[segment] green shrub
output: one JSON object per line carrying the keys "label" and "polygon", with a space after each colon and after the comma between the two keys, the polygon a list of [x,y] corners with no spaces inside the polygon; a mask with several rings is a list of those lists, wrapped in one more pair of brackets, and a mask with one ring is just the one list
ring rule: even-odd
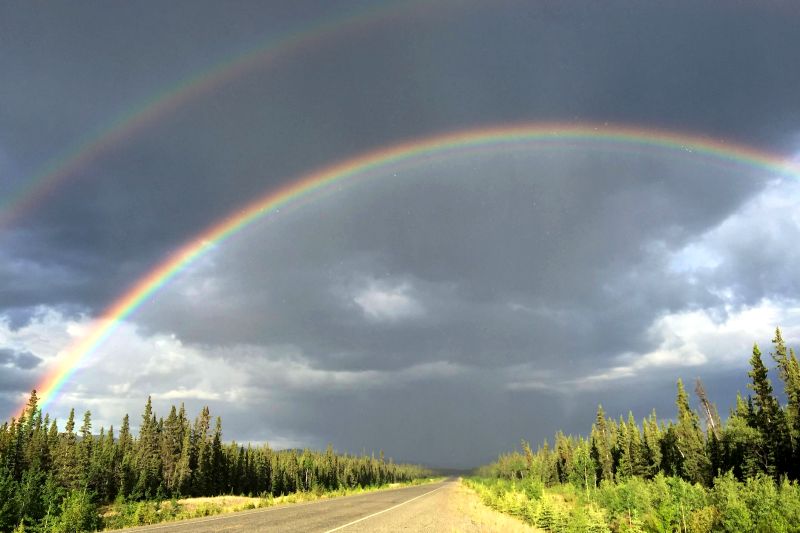
{"label": "green shrub", "polygon": [[541,498],[543,493],[544,487],[543,483],[539,480],[532,478],[528,478],[522,482],[522,489],[526,496],[530,500],[537,500]]}
{"label": "green shrub", "polygon": [[600,488],[597,492],[598,503],[609,511],[613,522],[625,531],[637,531],[642,529],[642,518],[652,511],[652,507],[647,482],[639,478],[630,478],[619,484],[610,481],[603,480]]}
{"label": "green shrub", "polygon": [[788,531],[795,533],[800,533],[800,488],[797,483],[784,480],[781,484],[779,490],[779,508],[786,520],[790,525]]}
{"label": "green shrub", "polygon": [[717,518],[717,512],[715,508],[711,506],[708,506],[692,511],[687,521],[688,533],[712,533],[714,530],[714,524]]}
{"label": "green shrub", "polygon": [[744,486],[740,486],[740,492],[750,512],[754,527],[754,531],[763,532],[785,533],[789,531],[790,524],[787,520],[783,511],[780,507],[780,500],[779,491],[773,479],[760,473],[755,477],[747,480]]}
{"label": "green shrub", "polygon": [[728,473],[715,479],[712,491],[712,499],[718,511],[717,520],[714,527],[714,531],[723,531],[733,533],[754,531],[754,526],[749,509],[739,493],[739,486],[732,473]]}
{"label": "green shrub", "polygon": [[84,491],[71,491],[62,503],[60,518],[54,528],[56,532],[73,533],[91,531],[97,530],[101,524],[97,509],[90,495]]}

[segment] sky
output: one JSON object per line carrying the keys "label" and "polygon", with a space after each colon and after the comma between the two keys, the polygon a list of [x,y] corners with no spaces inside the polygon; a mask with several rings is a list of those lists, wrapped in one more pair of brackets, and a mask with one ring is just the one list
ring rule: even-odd
{"label": "sky", "polygon": [[[223,419],[225,439],[283,447],[334,447],[341,451],[383,450],[395,459],[461,469],[485,463],[527,439],[537,444],[557,431],[587,434],[599,402],[611,416],[674,416],[675,381],[701,379],[724,413],[746,384],[747,361],[754,341],[767,347],[777,325],[791,346],[800,347],[800,249],[800,186],[795,175],[673,148],[579,140],[568,143],[522,143],[456,150],[382,166],[286,205],[211,247],[131,314],[84,360],[46,409],[62,422],[71,407],[92,412],[95,426],[118,425],[125,412],[137,421],[149,394],[159,415],[183,401],[193,417],[204,404]],[[403,142],[447,133],[516,124],[552,122],[669,130],[747,146],[800,162],[800,68],[800,9],[792,2],[611,2],[543,1],[333,2],[295,0],[283,2],[3,2],[0,11],[0,216],[0,264],[0,413],[9,418],[43,377],[53,372],[109,305],[183,244],[253,199],[336,163]],[[245,68],[174,96],[181,88],[248,57]],[[154,112],[126,130],[125,119],[144,109]],[[19,191],[37,193],[23,206]]]}

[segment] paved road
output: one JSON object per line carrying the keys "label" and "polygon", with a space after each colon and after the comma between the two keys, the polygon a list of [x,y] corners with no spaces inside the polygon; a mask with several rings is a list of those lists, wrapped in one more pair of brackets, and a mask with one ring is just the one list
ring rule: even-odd
{"label": "paved road", "polygon": [[133,528],[120,531],[179,533],[242,532],[317,532],[321,533],[339,531],[346,533],[358,531],[396,531],[400,529],[411,531],[440,531],[435,525],[437,518],[436,512],[448,492],[458,485],[458,481],[452,480],[404,488],[378,491],[364,494],[338,498],[242,512],[205,518]]}

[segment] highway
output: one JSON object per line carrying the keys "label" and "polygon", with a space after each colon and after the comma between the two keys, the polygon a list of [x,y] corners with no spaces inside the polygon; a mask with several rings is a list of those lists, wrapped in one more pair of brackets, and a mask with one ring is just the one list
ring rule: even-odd
{"label": "highway", "polygon": [[286,505],[210,517],[158,524],[115,531],[181,533],[242,532],[318,532],[323,533],[369,531],[453,531],[453,516],[441,512],[446,506],[448,498],[458,485],[458,480],[450,479],[441,482],[395,489],[383,490],[362,494],[312,502]]}

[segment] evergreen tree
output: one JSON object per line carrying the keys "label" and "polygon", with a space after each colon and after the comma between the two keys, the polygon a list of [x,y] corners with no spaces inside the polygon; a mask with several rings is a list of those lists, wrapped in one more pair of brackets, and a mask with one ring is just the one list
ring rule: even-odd
{"label": "evergreen tree", "polygon": [[191,433],[185,430],[180,453],[175,469],[173,487],[172,485],[173,494],[177,496],[191,493],[190,487],[191,481],[191,460],[192,450]]}
{"label": "evergreen tree", "polygon": [[618,481],[634,476],[634,460],[632,446],[631,431],[628,425],[620,416],[620,421],[618,427],[616,443],[613,453],[615,460],[615,471]]}
{"label": "evergreen tree", "polygon": [[568,482],[570,473],[572,467],[573,455],[574,451],[571,439],[566,437],[560,430],[556,435],[555,444],[556,467],[558,482],[563,484]]}
{"label": "evergreen tree", "polygon": [[81,473],[81,486],[85,488],[92,486],[92,468],[93,440],[91,430],[91,411],[86,411],[84,415],[83,422],[80,431],[80,435],[81,439],[78,445],[78,462]]}
{"label": "evergreen tree", "polygon": [[648,472],[647,463],[647,458],[644,447],[643,436],[633,416],[633,413],[629,411],[628,421],[627,425],[629,432],[629,446],[631,458],[631,470],[633,476],[642,477],[646,476]]}
{"label": "evergreen tree", "polygon": [[159,438],[158,425],[152,409],[152,400],[148,397],[142,417],[138,442],[135,447],[134,464],[138,477],[132,493],[146,497],[152,497],[156,495],[160,484],[161,472],[161,459],[159,455]]}
{"label": "evergreen tree", "polygon": [[225,491],[227,483],[227,466],[222,445],[222,433],[221,418],[217,417],[211,445],[211,461],[210,468],[211,488],[212,494],[220,494]]}
{"label": "evergreen tree", "polygon": [[592,458],[597,466],[597,480],[613,480],[612,440],[605,414],[600,404],[597,411],[595,423],[592,428],[591,437],[592,448],[591,452]]}
{"label": "evergreen tree", "polygon": [[196,494],[209,494],[213,487],[213,478],[211,473],[212,465],[212,453],[209,434],[210,424],[210,412],[207,406],[205,406],[196,420],[194,426],[194,448],[196,451],[196,463],[192,465],[193,475],[192,485]]}
{"label": "evergreen tree", "polygon": [[657,419],[655,410],[653,410],[649,418],[643,421],[643,440],[642,465],[645,477],[652,478],[657,474],[661,467],[662,456],[661,453],[661,434]]}
{"label": "evergreen tree", "polygon": [[160,455],[163,466],[163,478],[165,487],[171,495],[177,493],[177,470],[181,455],[181,449],[184,441],[183,437],[184,429],[183,424],[178,415],[175,406],[172,407],[164,425],[161,435],[160,448]]}
{"label": "evergreen tree", "polygon": [[787,400],[787,404],[784,414],[787,435],[783,439],[788,439],[788,443],[784,443],[780,447],[784,453],[791,453],[793,460],[784,461],[788,475],[793,479],[797,479],[800,475],[800,466],[798,462],[800,458],[800,366],[793,350],[788,352],[780,330],[776,327],[775,336],[772,340],[775,351],[771,354],[777,365],[779,376],[784,385],[784,390]]}
{"label": "evergreen tree", "polygon": [[755,410],[751,425],[760,432],[761,436],[760,442],[762,446],[759,455],[765,473],[777,478],[780,473],[788,470],[787,460],[791,455],[791,443],[785,417],[773,392],[767,369],[764,364],[758,346],[754,344],[752,356],[750,360],[751,369],[748,373],[752,382],[749,386],[755,393],[754,402]]}
{"label": "evergreen tree", "polygon": [[130,432],[129,416],[126,414],[123,418],[122,424],[120,430],[117,452],[118,462],[115,468],[115,476],[117,480],[117,492],[125,497],[129,496],[133,491],[135,482],[134,477],[134,467],[135,463],[133,443],[133,438]]}
{"label": "evergreen tree", "polygon": [[706,453],[706,445],[697,414],[690,406],[688,396],[680,379],[677,383],[677,392],[676,403],[678,410],[678,417],[675,429],[675,445],[680,456],[678,472],[680,476],[689,481],[697,483],[708,483],[710,479],[711,467],[709,459]]}
{"label": "evergreen tree", "polygon": [[55,458],[56,475],[61,486],[68,490],[76,490],[81,487],[82,475],[77,446],[77,438],[74,432],[75,423],[74,420],[74,409],[71,409],[65,426],[65,431],[59,437]]}

